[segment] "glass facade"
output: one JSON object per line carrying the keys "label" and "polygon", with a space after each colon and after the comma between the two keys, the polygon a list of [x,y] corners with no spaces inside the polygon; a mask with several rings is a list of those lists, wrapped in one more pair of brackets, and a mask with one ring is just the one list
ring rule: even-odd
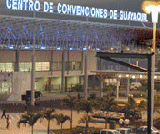
{"label": "glass facade", "polygon": [[23,62],[19,63],[19,71],[22,72],[31,71],[32,67],[32,63],[30,62]]}
{"label": "glass facade", "polygon": [[[65,70],[69,70],[68,69],[71,71],[76,71],[81,70],[81,62],[74,61],[72,62],[65,62]],[[56,71],[61,71],[62,66],[61,68],[62,65],[62,62],[53,62],[53,70]]]}
{"label": "glass facade", "polygon": [[[81,70],[81,62],[77,61],[72,61],[74,62],[65,62],[65,70],[76,71]],[[35,70],[38,71],[49,71],[50,69],[50,62],[36,62],[35,66]],[[0,71],[3,72],[14,72],[14,67],[15,63],[0,63]],[[22,72],[28,72],[32,70],[32,63],[30,62],[20,62],[19,65],[19,71]],[[53,71],[61,71],[62,66],[62,62],[57,61],[59,62],[55,62],[51,63],[53,64]]]}
{"label": "glass facade", "polygon": [[14,63],[0,63],[0,71],[3,72],[13,72],[14,70]]}

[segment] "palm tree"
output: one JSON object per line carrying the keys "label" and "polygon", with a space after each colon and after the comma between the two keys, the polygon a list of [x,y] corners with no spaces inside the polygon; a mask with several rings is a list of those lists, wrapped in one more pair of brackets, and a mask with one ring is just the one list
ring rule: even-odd
{"label": "palm tree", "polygon": [[83,100],[79,102],[78,105],[77,110],[80,111],[85,111],[87,114],[86,126],[86,130],[88,128],[88,124],[89,120],[88,122],[89,113],[92,112],[92,105],[91,101],[85,100]]}
{"label": "palm tree", "polygon": [[31,133],[33,134],[33,127],[34,125],[41,116],[42,118],[42,114],[38,113],[26,113],[28,114],[23,114],[21,117],[20,121],[18,121],[17,126],[18,127],[20,128],[20,123],[28,123],[31,127]]}
{"label": "palm tree", "polygon": [[55,114],[52,114],[54,111],[53,107],[52,109],[47,110],[43,113],[43,117],[47,119],[48,121],[48,131],[47,129],[48,134],[49,134],[50,128],[50,120],[56,118]]}
{"label": "palm tree", "polygon": [[68,95],[63,99],[62,104],[62,105],[67,106],[69,107],[71,112],[70,117],[71,118],[70,121],[70,129],[72,129],[72,119],[73,115],[72,117],[73,109],[75,107],[76,101],[76,97],[74,96]]}
{"label": "palm tree", "polygon": [[62,129],[63,125],[62,127],[63,123],[65,123],[65,121],[70,120],[70,117],[61,113],[59,114],[55,114],[55,118],[57,121],[57,125],[58,123],[61,127],[61,134],[62,134]]}
{"label": "palm tree", "polygon": [[[115,111],[117,110],[117,103],[114,99],[114,98],[107,96],[107,98],[103,99],[100,100],[101,108],[102,111],[108,111],[106,112]],[[107,127],[107,123],[108,121],[107,117],[103,117],[101,118],[105,119],[105,129]]]}

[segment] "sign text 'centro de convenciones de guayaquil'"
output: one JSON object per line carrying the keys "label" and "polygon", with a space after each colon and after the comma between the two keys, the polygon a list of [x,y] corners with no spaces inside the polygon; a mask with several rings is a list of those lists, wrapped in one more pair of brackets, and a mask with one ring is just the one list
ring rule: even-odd
{"label": "sign text 'centro de convenciones de guayaquil'", "polygon": [[106,18],[110,19],[119,20],[125,20],[142,21],[147,22],[147,16],[145,13],[135,12],[120,10],[110,10],[98,8],[92,7],[83,6],[58,3],[55,6],[53,2],[43,1],[43,3],[42,3],[38,0],[35,1],[31,0],[6,0],[6,5],[7,9],[14,10],[20,10],[35,11],[39,11],[53,13],[55,12],[60,14],[64,14],[80,16],[93,17],[98,18],[102,18],[106,19]]}

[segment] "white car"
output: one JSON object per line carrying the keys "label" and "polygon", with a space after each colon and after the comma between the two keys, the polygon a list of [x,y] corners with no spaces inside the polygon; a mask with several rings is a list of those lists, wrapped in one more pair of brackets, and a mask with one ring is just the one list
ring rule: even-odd
{"label": "white car", "polygon": [[[148,130],[147,126],[142,126],[138,128],[136,132],[136,134],[147,134],[147,130]],[[152,127],[151,128],[151,134],[160,134],[160,130],[156,129],[158,128]]]}
{"label": "white car", "polygon": [[100,129],[100,134],[120,134],[120,132],[116,130],[112,129],[102,129],[101,131]]}
{"label": "white car", "polygon": [[119,128],[115,129],[117,130],[122,134],[131,134],[132,132],[131,128]]}

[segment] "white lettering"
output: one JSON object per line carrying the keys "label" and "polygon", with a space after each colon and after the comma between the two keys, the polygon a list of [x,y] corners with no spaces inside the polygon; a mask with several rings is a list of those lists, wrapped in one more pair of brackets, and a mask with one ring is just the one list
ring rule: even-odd
{"label": "white lettering", "polygon": [[114,10],[114,19],[117,19],[117,10]]}
{"label": "white lettering", "polygon": [[73,5],[67,5],[68,8],[67,13],[67,14],[71,14],[71,10]]}
{"label": "white lettering", "polygon": [[99,17],[102,18],[103,18],[103,9],[99,9]]}
{"label": "white lettering", "polygon": [[32,0],[29,0],[29,8],[28,6],[29,9],[27,10],[33,10],[33,4],[34,4]]}
{"label": "white lettering", "polygon": [[57,8],[58,13],[61,13],[61,4],[59,2]]}
{"label": "white lettering", "polygon": [[113,19],[114,18],[114,14],[113,10],[110,10],[110,19]]}
{"label": "white lettering", "polygon": [[95,8],[92,8],[91,11],[91,17],[95,17]]}
{"label": "white lettering", "polygon": [[96,8],[96,12],[95,17],[99,18],[97,17],[101,16],[99,15],[100,13],[99,9]]}
{"label": "white lettering", "polygon": [[34,9],[37,11],[41,10],[40,9],[40,2],[37,0],[36,0],[34,4]]}
{"label": "white lettering", "polygon": [[77,10],[76,15],[81,15],[81,7],[79,6],[77,6]]}
{"label": "white lettering", "polygon": [[52,13],[53,13],[53,2],[50,2],[49,5],[49,12]]}
{"label": "white lettering", "polygon": [[123,12],[124,11],[120,10],[120,20],[123,20]]}
{"label": "white lettering", "polygon": [[17,0],[12,0],[12,8],[13,10],[17,10]]}
{"label": "white lettering", "polygon": [[85,11],[85,8],[83,7],[81,7],[81,15],[85,16],[84,15]]}
{"label": "white lettering", "polygon": [[107,14],[108,11],[105,9],[104,10],[103,18],[107,18],[108,15]]}
{"label": "white lettering", "polygon": [[17,10],[23,10],[23,1],[22,0],[18,0],[17,5]]}
{"label": "white lettering", "polygon": [[48,12],[49,8],[49,6],[48,2],[43,2],[43,10],[44,12]]}
{"label": "white lettering", "polygon": [[67,8],[66,4],[63,4],[62,7],[62,13],[65,14],[67,13]]}
{"label": "white lettering", "polygon": [[85,11],[85,15],[88,16],[89,16],[89,7],[86,7]]}
{"label": "white lettering", "polygon": [[76,12],[76,7],[74,6],[72,6],[72,10],[73,16]]}
{"label": "white lettering", "polygon": [[8,9],[11,9],[11,0],[6,0],[6,5]]}
{"label": "white lettering", "polygon": [[143,20],[141,19],[142,17],[141,12],[140,14],[138,11],[137,16],[137,20],[139,21]]}
{"label": "white lettering", "polygon": [[24,4],[24,10],[27,10],[27,6],[28,0],[23,0]]}

